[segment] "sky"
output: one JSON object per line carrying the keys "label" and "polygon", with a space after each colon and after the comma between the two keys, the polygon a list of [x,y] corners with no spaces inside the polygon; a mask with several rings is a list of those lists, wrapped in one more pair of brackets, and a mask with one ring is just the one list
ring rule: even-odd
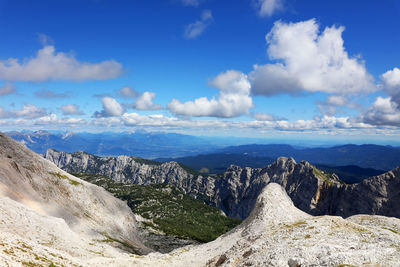
{"label": "sky", "polygon": [[124,131],[161,131],[213,136],[358,140],[377,140],[400,141],[400,19],[400,2],[396,0],[331,1],[301,0],[180,0],[114,1],[108,0],[0,1],[0,131],[19,130],[55,130],[81,132]]}

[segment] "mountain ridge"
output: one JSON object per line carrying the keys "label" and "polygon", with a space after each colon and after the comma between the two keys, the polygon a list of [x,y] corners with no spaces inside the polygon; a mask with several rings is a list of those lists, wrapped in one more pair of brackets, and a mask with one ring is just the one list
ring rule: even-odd
{"label": "mountain ridge", "polygon": [[397,169],[365,180],[363,182],[350,185],[346,184],[339,180],[337,176],[323,172],[305,161],[297,162],[291,158],[280,157],[273,163],[263,168],[243,168],[232,165],[222,174],[210,176],[190,174],[176,162],[163,163],[159,165],[147,165],[143,163],[135,162],[134,158],[124,156],[103,158],[95,156],[90,156],[82,153],[73,155],[68,153],[48,150],[45,157],[67,171],[78,172],[92,172],[110,177],[116,181],[137,184],[148,184],[161,183],[170,184],[181,189],[186,193],[202,200],[206,203],[222,209],[228,216],[244,219],[250,214],[258,195],[267,184],[274,182],[282,185],[297,207],[306,212],[313,215],[338,215],[346,218],[357,213],[376,214],[400,217],[400,207],[398,208],[400,201],[400,195],[392,192],[400,188],[400,174]]}

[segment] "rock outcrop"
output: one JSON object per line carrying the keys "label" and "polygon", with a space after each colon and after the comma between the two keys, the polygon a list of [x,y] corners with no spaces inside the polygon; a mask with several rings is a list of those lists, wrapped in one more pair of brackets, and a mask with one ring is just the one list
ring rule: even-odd
{"label": "rock outcrop", "polygon": [[187,193],[223,210],[229,216],[244,219],[249,215],[254,206],[257,197],[266,185],[272,182],[282,185],[297,207],[310,214],[317,215],[335,215],[346,217],[356,214],[375,214],[396,217],[400,218],[400,167],[394,170],[381,175],[366,179],[361,183],[349,185],[342,182],[336,176],[322,172],[307,162],[303,161],[297,163],[291,158],[282,157],[264,168],[243,168],[232,165],[222,174],[218,176],[205,176],[188,172],[175,162],[171,162],[151,165],[138,158],[124,156],[102,158],[82,152],[72,153],[59,152],[52,150],[48,150],[45,157],[64,170],[72,172],[85,172],[109,176],[115,180],[137,184],[167,183],[177,187]]}
{"label": "rock outcrop", "polygon": [[[59,249],[68,245],[67,253],[77,257],[84,252],[96,258],[97,254],[89,251],[101,250],[113,254],[113,249],[109,245],[103,246],[103,242],[113,243],[125,249],[139,253],[147,253],[151,251],[143,245],[138,237],[135,218],[128,206],[123,202],[115,198],[102,188],[86,182],[75,177],[62,170],[47,160],[8,137],[0,133],[0,224],[2,241],[11,239],[18,240],[22,244],[20,248],[27,251],[23,246],[33,246],[37,243],[51,243],[53,249]],[[14,253],[10,253],[8,260],[12,261]],[[33,254],[26,258],[35,258]]]}

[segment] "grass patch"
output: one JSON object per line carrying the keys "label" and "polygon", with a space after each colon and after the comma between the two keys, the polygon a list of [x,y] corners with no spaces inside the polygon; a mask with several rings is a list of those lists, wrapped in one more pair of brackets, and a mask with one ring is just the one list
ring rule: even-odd
{"label": "grass patch", "polygon": [[384,227],[382,228],[390,231],[396,234],[400,234],[399,232],[393,229]]}
{"label": "grass patch", "polygon": [[295,227],[298,226],[306,225],[308,224],[304,221],[301,221],[293,223],[293,227],[294,225]]}
{"label": "grass patch", "polygon": [[338,180],[338,178],[331,174],[318,169],[314,166],[312,166],[314,175],[318,178],[320,178],[324,180],[324,181],[330,185],[334,185],[336,182],[340,182],[340,180]]}
{"label": "grass patch", "polygon": [[67,179],[70,184],[75,186],[82,185],[82,183],[69,178],[68,176],[64,175],[59,172],[55,173],[57,172],[50,172],[50,174],[61,179]]}

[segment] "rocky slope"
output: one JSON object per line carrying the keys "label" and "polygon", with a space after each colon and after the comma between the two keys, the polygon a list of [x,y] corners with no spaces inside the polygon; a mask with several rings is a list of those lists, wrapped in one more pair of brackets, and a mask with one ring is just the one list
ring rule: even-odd
{"label": "rocky slope", "polygon": [[203,200],[207,203],[222,209],[228,216],[242,218],[246,218],[250,213],[261,190],[268,184],[272,182],[282,185],[297,207],[310,214],[317,215],[329,214],[346,217],[356,214],[373,214],[400,217],[400,193],[400,167],[394,170],[381,175],[369,178],[360,183],[349,185],[342,182],[334,175],[322,172],[303,160],[297,164],[293,159],[282,157],[264,168],[242,168],[232,165],[222,174],[218,176],[206,176],[188,172],[175,162],[171,162],[160,164],[126,156],[102,158],[82,152],[72,153],[59,152],[52,150],[48,150],[45,157],[66,171],[95,173],[111,177],[115,180],[137,184],[146,184],[161,183],[170,184],[179,188],[185,192]]}
{"label": "rocky slope", "polygon": [[[30,255],[25,259],[36,258],[37,251],[30,253],[29,247],[51,243],[53,249],[63,249],[67,254],[63,259],[59,258],[57,262],[71,263],[67,258],[76,257],[86,254],[87,258],[99,256],[94,251],[101,251],[111,255],[119,252],[108,244],[113,244],[118,247],[140,254],[151,252],[143,245],[138,237],[134,215],[125,203],[115,198],[102,188],[86,182],[75,177],[60,169],[50,162],[0,132],[0,222],[1,236],[0,240],[20,243],[17,249],[26,251]],[[13,261],[16,253],[15,249],[8,251],[7,257],[3,256],[8,261]],[[56,259],[47,253],[46,259],[52,258],[52,261]]]}

